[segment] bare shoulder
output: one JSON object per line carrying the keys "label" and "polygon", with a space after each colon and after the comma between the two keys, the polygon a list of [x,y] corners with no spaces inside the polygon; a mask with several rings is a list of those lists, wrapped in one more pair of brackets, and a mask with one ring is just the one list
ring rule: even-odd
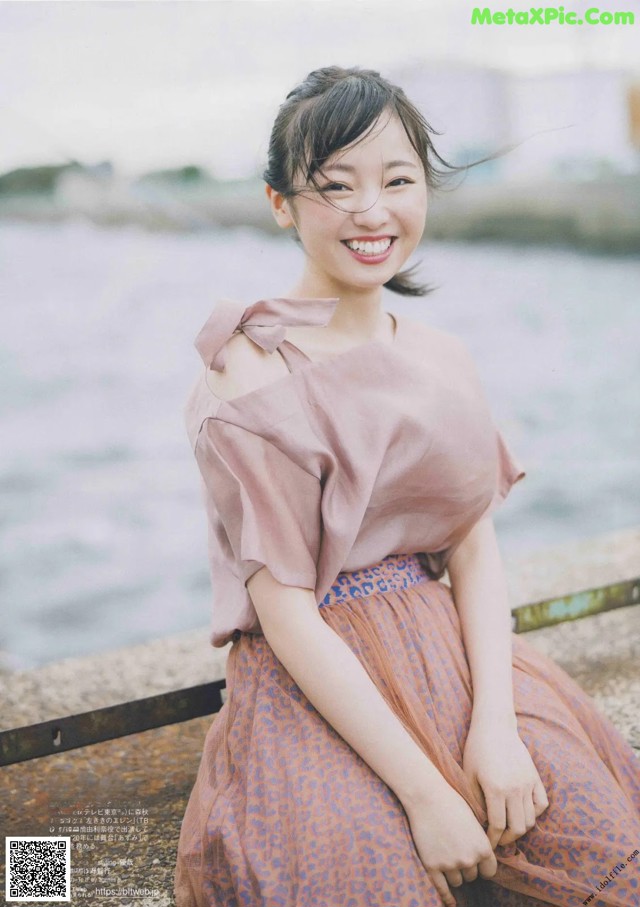
{"label": "bare shoulder", "polygon": [[220,372],[207,368],[206,375],[207,385],[218,398],[228,401],[270,384],[289,374],[286,364],[277,351],[272,354],[262,349],[241,332],[231,337],[225,346],[225,369]]}

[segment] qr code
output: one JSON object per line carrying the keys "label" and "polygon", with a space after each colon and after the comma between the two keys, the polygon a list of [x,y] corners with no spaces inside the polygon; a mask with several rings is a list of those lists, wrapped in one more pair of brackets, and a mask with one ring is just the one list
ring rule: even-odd
{"label": "qr code", "polygon": [[70,837],[48,837],[20,836],[6,838],[6,900],[19,902],[70,901]]}

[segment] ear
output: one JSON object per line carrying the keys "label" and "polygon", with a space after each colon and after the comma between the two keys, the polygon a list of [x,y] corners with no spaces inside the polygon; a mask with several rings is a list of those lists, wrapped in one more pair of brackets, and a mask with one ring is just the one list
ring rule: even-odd
{"label": "ear", "polygon": [[289,203],[281,193],[274,190],[272,186],[266,183],[265,188],[266,194],[269,199],[273,215],[276,222],[283,230],[290,227],[295,227],[295,223],[291,216],[289,208]]}

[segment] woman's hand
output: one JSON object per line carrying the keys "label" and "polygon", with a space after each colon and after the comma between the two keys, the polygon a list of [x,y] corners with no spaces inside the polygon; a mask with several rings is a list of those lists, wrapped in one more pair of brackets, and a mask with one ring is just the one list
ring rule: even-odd
{"label": "woman's hand", "polygon": [[431,791],[427,804],[413,804],[405,807],[413,839],[420,859],[446,907],[456,907],[456,900],[449,886],[457,887],[464,883],[473,881],[479,875],[490,879],[497,870],[497,861],[488,837],[466,801],[447,783]]}
{"label": "woman's hand", "polygon": [[463,769],[475,790],[485,802],[488,818],[487,834],[493,848],[511,843],[534,827],[536,818],[548,807],[549,803],[543,784],[531,757],[515,728],[472,719],[463,754]]}

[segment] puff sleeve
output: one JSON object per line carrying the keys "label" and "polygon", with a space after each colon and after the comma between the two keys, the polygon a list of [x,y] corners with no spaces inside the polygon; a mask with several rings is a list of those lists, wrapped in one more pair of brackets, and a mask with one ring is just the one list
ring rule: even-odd
{"label": "puff sleeve", "polygon": [[495,428],[497,451],[497,472],[495,490],[492,498],[484,516],[491,516],[505,499],[514,485],[526,476],[526,472],[507,444],[503,435],[500,430]]}
{"label": "puff sleeve", "polygon": [[213,646],[223,646],[235,629],[250,631],[259,628],[259,622],[246,586],[247,579],[266,565],[276,580],[285,585],[315,589],[321,532],[321,481],[273,443],[255,432],[215,418],[205,420],[198,437],[195,453],[202,480],[202,488],[208,520],[211,575],[215,590]]}

